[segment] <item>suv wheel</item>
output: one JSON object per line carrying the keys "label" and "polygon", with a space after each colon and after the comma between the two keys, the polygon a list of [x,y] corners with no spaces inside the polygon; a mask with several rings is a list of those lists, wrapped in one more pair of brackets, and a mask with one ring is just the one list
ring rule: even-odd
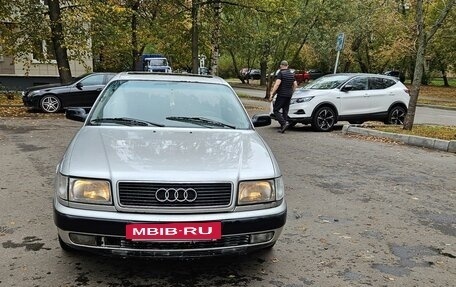
{"label": "suv wheel", "polygon": [[60,100],[55,96],[49,95],[47,95],[43,97],[40,102],[40,108],[45,112],[50,113],[54,113],[60,110],[61,106]]}
{"label": "suv wheel", "polygon": [[326,107],[320,107],[315,113],[313,118],[312,119],[312,126],[315,131],[324,132],[330,131],[332,129],[336,122],[336,115],[333,109],[330,107],[324,106]]}
{"label": "suv wheel", "polygon": [[401,106],[395,106],[389,111],[387,119],[384,123],[387,124],[392,124],[401,125],[404,123],[406,114],[406,109]]}

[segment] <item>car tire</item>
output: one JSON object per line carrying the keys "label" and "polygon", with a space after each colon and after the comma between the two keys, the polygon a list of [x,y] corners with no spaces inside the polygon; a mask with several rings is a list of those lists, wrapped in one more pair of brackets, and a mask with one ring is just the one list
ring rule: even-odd
{"label": "car tire", "polygon": [[71,247],[62,240],[60,236],[58,236],[59,246],[60,244],[61,249],[65,251],[66,252],[70,252],[70,253],[75,251],[75,249]]}
{"label": "car tire", "polygon": [[59,99],[55,96],[51,95],[44,95],[40,102],[40,107],[43,112],[50,113],[55,113],[61,110],[61,103]]}
{"label": "car tire", "polygon": [[405,108],[401,106],[398,105],[391,108],[388,114],[387,120],[383,123],[388,124],[403,125],[405,120],[405,117],[407,112]]}
{"label": "car tire", "polygon": [[314,114],[311,125],[314,130],[320,132],[326,132],[331,131],[337,121],[336,116],[334,109],[328,106],[324,106],[319,108],[318,108],[316,112]]}

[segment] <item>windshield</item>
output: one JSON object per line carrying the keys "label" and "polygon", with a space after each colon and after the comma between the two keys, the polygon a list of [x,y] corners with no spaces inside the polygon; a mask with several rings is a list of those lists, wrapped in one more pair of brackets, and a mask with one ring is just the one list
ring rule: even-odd
{"label": "windshield", "polygon": [[249,118],[237,97],[229,87],[219,84],[161,81],[130,80],[130,81],[112,81],[100,97],[99,102],[94,106],[92,114],[87,123],[91,125],[126,125],[164,127],[182,127],[222,129],[251,129]]}
{"label": "windshield", "polygon": [[167,60],[166,59],[162,59],[159,58],[155,59],[148,59],[147,61],[149,66],[168,66]]}
{"label": "windshield", "polygon": [[332,76],[327,76],[321,77],[308,84],[304,87],[302,88],[307,89],[333,89],[337,87],[346,81],[351,77],[347,75],[330,75]]}

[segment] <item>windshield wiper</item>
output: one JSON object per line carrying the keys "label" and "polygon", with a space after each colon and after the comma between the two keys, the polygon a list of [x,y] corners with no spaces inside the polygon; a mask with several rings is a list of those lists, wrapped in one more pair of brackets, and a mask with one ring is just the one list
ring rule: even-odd
{"label": "windshield wiper", "polygon": [[142,120],[137,119],[122,117],[119,118],[100,118],[94,119],[90,121],[90,124],[109,123],[115,123],[130,126],[153,126],[164,127],[164,125]]}
{"label": "windshield wiper", "polygon": [[177,121],[194,124],[207,127],[210,126],[223,127],[227,128],[236,129],[236,127],[232,125],[226,124],[218,121],[212,120],[202,117],[189,117],[173,116],[169,116],[171,117],[166,117],[167,120]]}

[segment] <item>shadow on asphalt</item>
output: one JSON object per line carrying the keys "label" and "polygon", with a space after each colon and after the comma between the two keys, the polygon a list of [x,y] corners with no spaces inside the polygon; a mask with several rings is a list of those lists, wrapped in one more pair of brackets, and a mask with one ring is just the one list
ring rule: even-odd
{"label": "shadow on asphalt", "polygon": [[[296,126],[288,128],[285,133],[290,132],[308,132],[319,133],[321,132],[317,132],[310,126],[312,125],[307,125],[297,124]],[[332,131],[334,132],[337,131],[341,131],[343,127],[343,124],[339,124],[335,125]],[[273,124],[270,128],[279,130],[278,129],[280,128],[277,126],[273,126]]]}
{"label": "shadow on asphalt", "polygon": [[268,265],[273,264],[277,260],[274,256],[274,249],[269,250],[260,250],[246,255],[188,259],[161,259],[127,258],[112,257],[100,256],[86,252],[74,253],[72,254],[66,253],[66,256],[70,256],[79,268],[84,269],[93,270],[89,277],[86,272],[80,272],[80,278],[75,281],[88,282],[95,279],[99,283],[111,283],[115,287],[114,282],[117,281],[123,282],[121,286],[148,286],[150,285],[135,285],[139,282],[146,283],[151,279],[155,284],[150,286],[215,286],[229,284],[232,286],[245,286],[255,282],[262,281],[261,276]]}

